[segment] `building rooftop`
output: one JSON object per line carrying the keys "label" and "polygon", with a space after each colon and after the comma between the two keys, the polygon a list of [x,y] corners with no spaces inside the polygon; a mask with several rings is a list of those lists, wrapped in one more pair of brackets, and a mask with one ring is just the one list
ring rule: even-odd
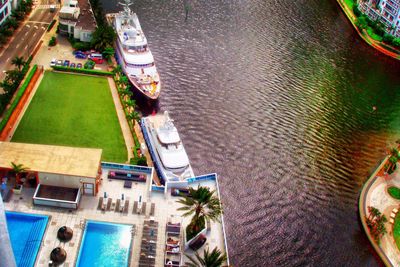
{"label": "building rooftop", "polygon": [[17,164],[21,164],[33,171],[78,176],[94,178],[97,176],[102,153],[102,149],[82,148],[47,145],[30,144],[9,142],[0,142],[0,168],[11,168],[11,162]]}
{"label": "building rooftop", "polygon": [[89,0],[79,0],[78,2],[78,6],[80,9],[80,14],[77,22],[76,27],[80,27],[84,30],[90,31],[94,31],[96,28],[96,21],[93,12],[89,3]]}

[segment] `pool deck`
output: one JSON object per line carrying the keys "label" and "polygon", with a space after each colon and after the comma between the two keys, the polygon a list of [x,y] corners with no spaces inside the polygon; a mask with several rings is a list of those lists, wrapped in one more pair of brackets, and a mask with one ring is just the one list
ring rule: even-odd
{"label": "pool deck", "polygon": [[[83,195],[78,210],[72,210],[33,205],[32,200],[35,188],[24,188],[21,195],[13,194],[9,202],[4,204],[6,210],[47,215],[51,215],[49,222],[35,266],[47,267],[49,259],[50,253],[55,247],[60,246],[66,250],[67,254],[67,258],[64,264],[59,266],[71,267],[75,266],[75,262],[77,258],[82,234],[82,230],[85,220],[93,220],[120,223],[133,224],[137,227],[133,239],[130,266],[139,266],[140,249],[142,237],[144,221],[150,219],[149,215],[151,203],[155,203],[155,208],[154,219],[158,224],[158,234],[155,266],[163,266],[164,260],[166,223],[170,220],[183,222],[183,228],[187,225],[190,219],[181,217],[182,212],[176,210],[182,205],[176,203],[177,197],[173,197],[160,192],[149,192],[150,180],[148,176],[147,183],[133,182],[132,188],[124,188],[124,181],[120,180],[110,180],[107,178],[108,170],[103,168],[102,181],[98,195],[95,197]],[[225,243],[222,224],[211,222],[211,229],[207,234],[207,243],[199,251],[200,255],[207,246],[212,250],[216,246],[223,252],[225,252]],[[71,241],[64,243],[60,242],[57,238],[57,232],[60,227],[65,225],[70,227],[74,230],[74,235]],[[98,210],[99,197],[103,196],[106,191],[108,196],[113,199],[112,210],[106,211]],[[113,210],[117,199],[121,197],[121,193],[125,195],[125,199],[129,201],[128,213],[121,213]],[[147,202],[146,209],[146,215],[132,214],[134,202],[139,200],[139,196],[142,196],[142,202]],[[213,181],[202,181],[201,185],[208,186],[212,189],[216,189],[216,183]],[[191,186],[197,186],[196,183]],[[186,252],[191,254],[190,250]]]}

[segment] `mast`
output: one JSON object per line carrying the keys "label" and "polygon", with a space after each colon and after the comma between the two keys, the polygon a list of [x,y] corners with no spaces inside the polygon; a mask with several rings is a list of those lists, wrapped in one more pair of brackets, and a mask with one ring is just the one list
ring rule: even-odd
{"label": "mast", "polygon": [[131,1],[132,0],[123,0],[123,2],[119,2],[119,4],[123,6],[123,12],[122,12],[125,17],[129,17],[131,15],[131,11],[129,7],[129,6],[133,4]]}

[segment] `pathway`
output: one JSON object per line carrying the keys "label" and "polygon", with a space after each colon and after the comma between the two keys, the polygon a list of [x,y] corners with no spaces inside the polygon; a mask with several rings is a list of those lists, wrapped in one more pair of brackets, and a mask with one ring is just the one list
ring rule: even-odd
{"label": "pathway", "polygon": [[129,164],[129,159],[134,157],[133,152],[134,147],[135,147],[133,138],[127,121],[125,115],[124,110],[120,101],[120,100],[117,89],[114,82],[113,78],[108,78],[108,80],[116,110],[118,118],[121,128],[125,142],[128,153],[128,157],[127,161]]}

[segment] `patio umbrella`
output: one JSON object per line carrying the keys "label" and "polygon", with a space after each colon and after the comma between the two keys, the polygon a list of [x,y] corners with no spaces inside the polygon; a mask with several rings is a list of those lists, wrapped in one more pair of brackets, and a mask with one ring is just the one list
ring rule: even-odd
{"label": "patio umbrella", "polygon": [[124,194],[122,194],[121,200],[124,200]]}
{"label": "patio umbrella", "polygon": [[104,198],[107,198],[107,194],[108,193],[104,192]]}

